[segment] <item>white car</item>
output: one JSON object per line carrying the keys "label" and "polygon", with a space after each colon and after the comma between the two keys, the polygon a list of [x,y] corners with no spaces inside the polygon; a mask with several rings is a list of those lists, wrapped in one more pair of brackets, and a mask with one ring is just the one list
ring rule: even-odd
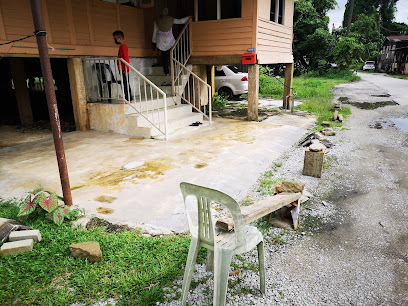
{"label": "white car", "polygon": [[374,72],[375,68],[375,62],[373,61],[366,61],[363,67],[363,71],[369,70],[373,70]]}
{"label": "white car", "polygon": [[239,71],[237,67],[233,66],[215,66],[215,91],[221,96],[225,96],[228,100],[234,96],[240,95],[248,92],[248,73],[243,73]]}

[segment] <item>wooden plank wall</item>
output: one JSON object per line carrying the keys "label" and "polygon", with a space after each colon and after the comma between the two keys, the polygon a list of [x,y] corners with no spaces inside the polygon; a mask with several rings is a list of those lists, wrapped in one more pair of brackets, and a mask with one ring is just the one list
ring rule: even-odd
{"label": "wooden plank wall", "polygon": [[292,46],[293,20],[294,4],[294,0],[285,0],[284,24],[279,24],[269,20],[270,5],[271,1],[269,0],[259,0],[257,27],[257,56],[259,64],[291,63],[293,63]]}
{"label": "wooden plank wall", "polygon": [[254,0],[242,0],[242,18],[205,21],[200,21],[192,23],[192,31],[193,35],[192,42],[192,56],[196,57],[214,55],[214,56],[231,55],[241,55],[247,52],[247,48],[255,48],[256,39],[255,41],[256,4]]}
{"label": "wooden plank wall", "polygon": [[259,64],[289,63],[293,63],[292,48],[292,28],[258,17],[257,49],[257,56]]}
{"label": "wooden plank wall", "polygon": [[[116,56],[118,47],[113,43],[112,32],[119,29],[125,32],[125,40],[129,48],[129,54],[134,57],[153,56],[150,46],[151,33],[152,27],[148,24],[153,23],[152,13],[148,12],[149,20],[145,20],[145,14],[146,10],[95,0],[41,0],[45,27],[48,33],[48,43],[56,49],[50,51],[50,56],[76,56],[81,55]],[[29,0],[0,0],[0,43],[16,39],[33,33],[34,29]],[[11,45],[0,46],[0,54],[13,56],[30,55],[38,55],[34,37]]]}

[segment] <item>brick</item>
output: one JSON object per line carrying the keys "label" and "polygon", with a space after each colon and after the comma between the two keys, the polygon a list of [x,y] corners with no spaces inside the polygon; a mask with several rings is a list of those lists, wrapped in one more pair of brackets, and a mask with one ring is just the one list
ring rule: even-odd
{"label": "brick", "polygon": [[15,241],[30,239],[32,239],[36,242],[42,241],[41,240],[42,238],[39,230],[26,230],[22,231],[15,231],[11,232],[9,236],[9,240],[10,242]]}
{"label": "brick", "polygon": [[25,252],[32,251],[34,243],[34,239],[26,239],[28,240],[23,240],[11,242],[8,242],[2,245],[0,249],[0,255],[3,256],[12,255]]}

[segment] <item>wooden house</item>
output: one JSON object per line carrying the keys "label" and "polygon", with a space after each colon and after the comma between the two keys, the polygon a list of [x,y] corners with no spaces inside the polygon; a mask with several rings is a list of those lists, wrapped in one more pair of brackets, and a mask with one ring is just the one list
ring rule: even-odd
{"label": "wooden house", "polygon": [[383,48],[381,54],[381,58],[379,64],[379,70],[389,73],[402,74],[408,74],[408,36],[407,35],[403,36],[387,36],[383,44]]}
{"label": "wooden house", "polygon": [[[98,113],[102,113],[101,106],[90,106],[86,83],[87,73],[85,59],[116,58],[117,48],[112,37],[112,32],[119,29],[124,32],[130,55],[138,70],[143,72],[154,60],[157,54],[150,48],[155,17],[164,7],[168,7],[169,14],[177,18],[188,16],[193,17],[188,29],[188,36],[184,44],[190,50],[186,61],[179,66],[186,66],[206,83],[211,84],[211,66],[223,64],[241,64],[243,54],[248,53],[255,54],[255,61],[249,65],[249,103],[248,116],[250,120],[257,120],[257,105],[259,64],[286,63],[287,76],[284,81],[290,86],[293,72],[293,63],[292,48],[294,0],[149,0],[41,0],[43,16],[48,40],[50,57],[56,64],[53,70],[64,71],[59,74],[66,73],[71,99],[71,108],[77,130],[85,130],[99,125],[92,122],[98,120]],[[34,75],[31,64],[39,57],[35,37],[8,44],[3,44],[32,34],[34,30],[29,0],[0,0],[0,56],[7,60],[0,61],[3,76],[0,80],[2,88],[12,85],[6,80],[12,78],[15,96],[10,98],[16,106],[21,124],[28,124],[35,120],[32,109],[36,107],[30,100]],[[177,28],[175,34],[185,29]],[[167,95],[175,95],[173,83],[173,91]]]}

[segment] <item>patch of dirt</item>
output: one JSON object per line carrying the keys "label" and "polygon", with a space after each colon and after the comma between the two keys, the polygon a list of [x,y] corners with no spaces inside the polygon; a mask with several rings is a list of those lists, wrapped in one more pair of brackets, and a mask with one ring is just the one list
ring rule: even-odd
{"label": "patch of dirt", "polygon": [[394,101],[384,101],[380,102],[344,102],[345,104],[349,104],[361,109],[365,109],[370,110],[376,109],[382,107],[398,105],[399,104]]}
{"label": "patch of dirt", "polygon": [[104,203],[112,203],[118,198],[109,196],[101,195],[103,196],[99,196],[93,199],[96,201]]}
{"label": "patch of dirt", "polygon": [[72,190],[82,188],[88,186],[97,185],[103,187],[116,186],[124,181],[130,181],[133,183],[137,184],[136,179],[144,179],[148,178],[153,179],[157,179],[164,174],[169,170],[176,167],[169,158],[165,158],[161,159],[158,159],[147,161],[141,166],[137,168],[128,170],[122,169],[111,171],[102,172],[98,173],[91,177],[87,183],[73,187]]}
{"label": "patch of dirt", "polygon": [[197,169],[203,168],[208,166],[208,164],[206,163],[199,163],[195,165],[195,168],[199,168]]}
{"label": "patch of dirt", "polygon": [[131,231],[135,230],[126,225],[113,224],[108,221],[95,217],[94,217],[86,224],[86,228],[89,229],[101,227],[105,227],[105,232],[110,233],[117,233],[127,231]]}
{"label": "patch of dirt", "polygon": [[108,215],[113,213],[114,211],[114,209],[110,208],[99,207],[96,209],[98,213]]}

